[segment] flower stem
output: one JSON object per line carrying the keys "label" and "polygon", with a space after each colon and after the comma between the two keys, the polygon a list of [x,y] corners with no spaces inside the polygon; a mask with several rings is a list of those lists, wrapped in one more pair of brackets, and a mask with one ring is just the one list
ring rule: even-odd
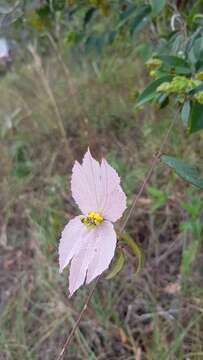
{"label": "flower stem", "polygon": [[72,339],[73,338],[76,331],[83,316],[83,315],[87,309],[88,306],[90,302],[96,288],[98,282],[101,276],[101,275],[97,277],[93,287],[92,288],[79,315],[75,324],[66,340],[60,353],[56,360],[60,360],[63,358],[65,351],[68,347]]}

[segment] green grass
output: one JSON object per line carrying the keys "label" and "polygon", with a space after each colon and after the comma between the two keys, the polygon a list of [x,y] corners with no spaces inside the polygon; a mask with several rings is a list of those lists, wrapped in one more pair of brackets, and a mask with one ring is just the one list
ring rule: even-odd
{"label": "green grass", "polygon": [[[133,92],[143,87],[145,77],[143,66],[133,55],[126,58],[107,57],[96,63],[85,60],[81,68],[62,62],[53,54],[40,68],[36,68],[36,59],[27,64],[14,66],[11,72],[1,78],[0,87],[1,94],[0,135],[1,164],[0,171],[1,182],[0,187],[1,198],[0,241],[1,246],[0,265],[1,308],[0,329],[0,360],[50,360],[55,359],[85,300],[90,287],[84,287],[70,300],[67,295],[67,272],[59,276],[57,253],[60,232],[67,221],[78,212],[70,194],[70,182],[71,170],[74,159],[80,159],[89,144],[95,156],[105,156],[119,172],[130,205],[152,161],[153,155],[158,149],[162,138],[174,114],[171,108],[168,112],[156,112],[149,107],[140,113],[134,113],[133,108],[134,103]],[[183,204],[191,203],[191,193],[187,191],[188,186],[160,163],[155,170],[150,181],[151,191],[145,191],[128,225],[128,231],[145,252],[145,265],[141,274],[135,276],[135,264],[130,260],[126,261],[125,267],[117,277],[109,281],[101,280],[87,312],[82,321],[65,359],[99,359],[139,360],[138,353],[143,360],[203,359],[202,308],[203,304],[202,281],[202,249],[201,240],[195,258],[190,261],[190,270],[186,280],[181,270],[181,264],[187,261],[183,244],[190,245],[195,238],[190,229],[183,229],[182,224],[191,219]],[[178,120],[164,151],[197,162],[202,145],[201,137],[197,134],[189,139]],[[201,192],[194,189],[192,197],[202,200]],[[195,219],[199,219],[199,214],[195,214]]]}

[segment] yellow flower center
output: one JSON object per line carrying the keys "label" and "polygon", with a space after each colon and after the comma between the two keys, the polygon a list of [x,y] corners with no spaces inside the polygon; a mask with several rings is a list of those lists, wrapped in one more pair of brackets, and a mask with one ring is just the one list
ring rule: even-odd
{"label": "yellow flower center", "polygon": [[83,224],[89,228],[93,228],[97,226],[102,223],[104,219],[103,219],[102,215],[96,212],[93,211],[88,213],[87,217],[82,217],[81,220]]}

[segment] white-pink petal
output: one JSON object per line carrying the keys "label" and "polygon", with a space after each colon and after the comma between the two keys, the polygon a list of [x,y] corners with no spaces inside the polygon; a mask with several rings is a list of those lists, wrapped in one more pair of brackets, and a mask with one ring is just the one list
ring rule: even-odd
{"label": "white-pink petal", "polygon": [[[89,229],[82,224],[81,220],[77,217],[70,221],[63,231],[59,247],[59,252],[60,270],[62,271],[68,264],[71,260],[69,279],[69,288],[70,296],[82,285],[86,282],[89,283],[109,267],[109,265],[114,255],[116,246],[116,234],[112,225],[109,221],[105,221],[97,227],[93,229]],[[71,238],[75,235],[74,239]]]}
{"label": "white-pink petal", "polygon": [[68,264],[74,255],[75,255],[80,251],[82,242],[86,232],[86,229],[82,223],[80,219],[80,216],[78,216],[69,221],[69,222],[65,227],[61,235],[60,241],[59,244],[59,260],[60,272],[64,271],[63,270]]}
{"label": "white-pink petal", "polygon": [[78,254],[78,255],[73,258],[71,262],[69,278],[69,293],[71,297],[75,291],[82,285],[84,284],[86,276],[87,270],[87,265],[84,263],[83,262],[86,254],[85,253],[85,249],[83,248]]}
{"label": "white-pink petal", "polygon": [[101,213],[105,219],[113,222],[117,221],[122,215],[126,207],[126,197],[120,185],[120,179],[116,171],[109,165],[107,161],[103,159],[100,165],[91,155],[91,154],[88,148],[81,165],[76,161],[73,168],[71,184],[72,195],[83,214],[88,214],[88,212],[95,211]]}
{"label": "white-pink petal", "polygon": [[86,234],[85,234],[81,248],[79,252],[76,256],[74,256],[71,262],[69,278],[69,288],[70,296],[72,296],[75,291],[85,282],[87,272],[89,264],[90,264],[95,254],[95,230],[93,229],[89,229],[89,231],[86,227]]}
{"label": "white-pink petal", "polygon": [[76,160],[74,165],[72,173],[71,186],[72,195],[75,201],[84,215],[91,211],[98,211],[100,202],[101,190],[101,178],[100,173],[101,171],[99,163],[92,157],[89,148],[84,157],[83,161],[81,166]]}
{"label": "white-pink petal", "polygon": [[114,222],[118,220],[122,215],[126,208],[126,196],[122,189],[120,185],[120,179],[116,171],[109,165],[107,161],[103,159],[101,165],[101,172],[102,190],[103,198],[101,206],[101,212],[104,218],[110,221]]}
{"label": "white-pink petal", "polygon": [[95,230],[96,234],[95,249],[93,258],[88,267],[87,274],[86,282],[89,283],[103,272],[108,268],[113,257],[115,252],[116,244],[116,234],[113,226],[109,221],[105,221]]}
{"label": "white-pink petal", "polygon": [[85,175],[86,173],[86,177],[88,180],[89,188],[90,188],[94,198],[95,204],[95,210],[93,208],[92,211],[97,211],[98,211],[100,206],[101,198],[101,170],[99,162],[94,159],[91,154],[89,148],[85,155],[82,164]]}

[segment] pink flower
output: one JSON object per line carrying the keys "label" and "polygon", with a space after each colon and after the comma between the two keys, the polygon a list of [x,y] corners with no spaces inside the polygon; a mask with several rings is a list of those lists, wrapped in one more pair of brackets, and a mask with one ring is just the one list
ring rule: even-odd
{"label": "pink flower", "polygon": [[120,186],[120,179],[116,171],[110,166],[106,160],[102,159],[101,165],[92,157],[88,148],[81,165],[76,161],[73,167],[71,183],[72,196],[82,212],[82,215],[74,217],[65,227],[62,233],[59,246],[59,257],[60,273],[71,262],[69,280],[69,285],[70,297],[84,282],[88,284],[105,270],[107,269],[114,255],[116,244],[116,233],[112,224],[120,218],[126,208],[126,197]]}

